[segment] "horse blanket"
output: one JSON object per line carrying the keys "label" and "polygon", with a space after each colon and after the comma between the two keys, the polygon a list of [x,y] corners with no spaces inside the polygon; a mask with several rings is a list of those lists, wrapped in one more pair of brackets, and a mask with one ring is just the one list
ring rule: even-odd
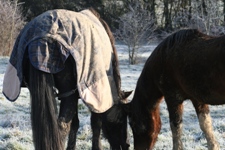
{"label": "horse blanket", "polygon": [[20,33],[15,43],[5,74],[3,84],[3,93],[8,100],[15,101],[19,96],[23,80],[23,69],[26,69],[23,64],[23,59],[28,58],[34,67],[42,71],[49,73],[56,73],[60,71],[64,68],[64,63],[70,54],[72,55],[76,63],[77,79],[77,86],[81,98],[90,109],[95,112],[100,113],[104,112],[112,106],[114,102],[118,100],[118,93],[115,93],[115,85],[113,77],[111,61],[113,56],[112,46],[109,38],[104,28],[98,18],[89,10],[84,10],[80,12],[75,12],[67,10],[58,9],[48,11],[38,16],[26,25]]}

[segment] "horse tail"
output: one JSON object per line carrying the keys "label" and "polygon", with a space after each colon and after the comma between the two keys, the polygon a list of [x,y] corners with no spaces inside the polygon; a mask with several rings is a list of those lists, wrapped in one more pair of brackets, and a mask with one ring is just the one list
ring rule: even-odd
{"label": "horse tail", "polygon": [[107,23],[101,18],[99,13],[94,10],[93,8],[89,8],[89,9],[99,20],[103,26],[109,38],[113,51],[112,64],[113,71],[113,75],[115,82],[115,86],[116,84],[118,94],[121,99],[123,98],[124,94],[121,90],[121,80],[119,66],[118,56],[117,51],[115,45],[115,39],[111,30]]}
{"label": "horse tail", "polygon": [[117,51],[115,45],[115,39],[112,32],[111,31],[108,25],[104,20],[100,18],[100,22],[101,22],[105,29],[107,34],[108,34],[111,44],[113,51],[112,64],[113,68],[112,66],[113,70],[113,75],[115,82],[115,86],[116,84],[118,94],[121,99],[123,99],[123,97],[124,93],[121,90],[121,80],[119,67],[119,63]]}
{"label": "horse tail", "polygon": [[58,129],[57,116],[57,109],[55,97],[53,89],[54,83],[53,76],[50,74],[40,71],[36,69],[31,65],[30,64],[29,75],[29,88],[31,95],[31,115],[32,125],[33,137],[34,145],[36,150],[60,150],[64,149],[63,146],[63,142],[61,141],[59,127]]}

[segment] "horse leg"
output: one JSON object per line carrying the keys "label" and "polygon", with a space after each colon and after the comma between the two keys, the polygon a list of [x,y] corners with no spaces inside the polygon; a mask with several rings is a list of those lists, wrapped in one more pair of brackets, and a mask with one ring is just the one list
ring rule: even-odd
{"label": "horse leg", "polygon": [[170,125],[172,133],[173,143],[173,150],[183,150],[183,145],[181,140],[182,132],[182,121],[183,107],[183,103],[173,102],[173,100],[170,100],[166,99],[167,106],[168,108],[170,121]]}
{"label": "horse leg", "polygon": [[60,128],[62,132],[63,137],[65,138],[69,132],[70,131],[70,127],[72,122],[72,118],[73,118],[75,114],[76,116],[76,112],[73,112],[75,111],[71,109],[75,109],[76,104],[74,104],[75,98],[74,98],[70,100],[65,100],[65,99],[61,101],[60,106],[60,110],[58,118],[58,123]]}
{"label": "horse leg", "polygon": [[93,134],[92,141],[92,150],[102,150],[102,144],[101,146],[100,136],[102,125],[102,114],[98,114],[98,113],[91,112],[91,126]]}
{"label": "horse leg", "polygon": [[203,131],[206,137],[208,148],[208,149],[213,150],[218,150],[220,149],[219,146],[218,142],[217,142],[215,137],[213,133],[213,130],[211,118],[209,108],[207,104],[200,103],[196,101],[192,101],[192,102],[194,106],[198,117],[201,130]]}
{"label": "horse leg", "polygon": [[[79,95],[78,91],[76,91],[76,92],[67,96],[64,96],[58,99],[62,100],[61,101],[60,105],[60,109],[58,118],[58,122],[59,128],[60,128],[62,133],[63,139],[65,142],[66,137],[69,133],[70,130],[71,132],[70,136],[71,135],[72,136],[76,133],[79,123],[77,111],[77,107]],[[55,85],[59,92],[60,93],[62,94],[70,91],[76,89],[76,81],[73,70],[74,70],[74,66],[71,62],[69,58],[68,58],[65,63],[65,67],[62,71],[55,74],[54,73],[54,77]],[[77,140],[75,139],[69,139],[69,147],[75,147],[75,145],[73,145],[77,142],[70,140]],[[72,133],[74,130],[75,132],[75,133]]]}
{"label": "horse leg", "polygon": [[76,110],[76,113],[73,118],[71,124],[70,132],[69,134],[67,146],[67,150],[75,150],[76,143],[76,139],[77,133],[79,127],[79,123],[78,114]]}
{"label": "horse leg", "polygon": [[77,93],[65,98],[61,98],[60,109],[59,115],[58,118],[58,124],[61,131],[64,143],[65,143],[66,136],[69,134],[69,137],[67,146],[67,150],[71,150],[75,149],[76,141],[76,134],[79,127],[79,122],[77,109],[78,97],[78,93]]}

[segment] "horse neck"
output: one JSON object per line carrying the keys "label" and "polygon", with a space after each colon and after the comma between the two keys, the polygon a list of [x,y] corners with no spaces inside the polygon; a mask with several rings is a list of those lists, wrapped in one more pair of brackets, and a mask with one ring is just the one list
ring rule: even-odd
{"label": "horse neck", "polygon": [[149,111],[158,108],[159,103],[160,103],[163,96],[161,92],[157,86],[154,82],[154,80],[150,77],[152,76],[146,73],[146,75],[143,69],[143,71],[137,83],[137,84],[133,98],[133,99],[131,102],[131,109],[139,109]]}
{"label": "horse neck", "polygon": [[147,105],[146,105],[148,101],[149,97],[150,98],[146,93],[147,92],[143,91],[141,87],[137,86],[135,90],[135,92],[133,98],[131,102],[132,107],[137,107],[141,109],[145,109]]}

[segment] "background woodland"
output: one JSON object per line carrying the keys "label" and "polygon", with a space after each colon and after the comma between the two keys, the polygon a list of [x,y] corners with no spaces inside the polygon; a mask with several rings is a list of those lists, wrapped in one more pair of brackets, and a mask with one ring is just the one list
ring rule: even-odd
{"label": "background woodland", "polygon": [[225,23],[224,25],[225,17],[224,15],[225,11],[225,0],[0,0],[0,55],[4,56],[8,56],[11,52],[13,45],[18,34],[25,24],[38,15],[48,10],[55,9],[66,9],[75,11],[79,11],[89,7],[92,7],[98,11],[103,19],[108,23],[115,36],[118,43],[126,45],[128,49],[129,60],[130,64],[138,63],[138,54],[142,53],[139,48],[144,45],[148,45],[152,42],[160,41],[166,37],[169,34],[183,28],[196,28],[209,35],[224,35],[225,31]]}

